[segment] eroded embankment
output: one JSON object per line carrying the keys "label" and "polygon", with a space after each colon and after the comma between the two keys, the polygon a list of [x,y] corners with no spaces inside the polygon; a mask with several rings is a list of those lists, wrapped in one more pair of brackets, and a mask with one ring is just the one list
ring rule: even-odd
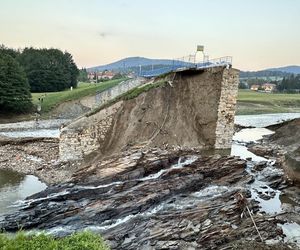
{"label": "eroded embankment", "polygon": [[188,70],[169,75],[161,86],[149,90],[131,98],[131,93],[119,101],[91,115],[79,119],[62,129],[60,141],[60,157],[64,160],[74,160],[81,159],[94,152],[100,155],[104,156],[119,152],[133,145],[139,145],[164,148],[171,146],[208,148],[230,148],[233,131],[233,127],[238,81],[238,71],[233,69],[227,69],[222,66],[203,70]]}
{"label": "eroded embankment", "polygon": [[[236,247],[240,250],[247,240],[260,242],[260,238],[247,211],[247,207],[255,213],[258,209],[258,203],[244,198],[250,198],[251,192],[247,187],[247,183],[251,183],[254,179],[246,170],[246,162],[237,157],[216,155],[207,157],[201,156],[199,152],[191,150],[187,151],[164,151],[157,149],[145,150],[134,149],[90,165],[74,174],[71,182],[49,187],[44,191],[30,197],[21,204],[18,212],[0,219],[0,228],[9,231],[15,231],[21,228],[25,229],[44,230],[60,236],[72,233],[77,230],[88,229],[102,234],[113,249],[228,249]],[[283,237],[281,229],[277,224],[284,222],[279,217],[267,215],[252,215],[263,240],[279,239]]]}

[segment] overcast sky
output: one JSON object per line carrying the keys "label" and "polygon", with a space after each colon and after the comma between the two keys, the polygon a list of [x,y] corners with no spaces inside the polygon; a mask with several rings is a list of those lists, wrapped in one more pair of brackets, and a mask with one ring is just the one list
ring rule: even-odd
{"label": "overcast sky", "polygon": [[79,68],[105,64],[130,56],[142,56],[152,58],[175,58],[194,53],[197,44],[203,44],[211,59],[227,55],[233,56],[233,66],[243,70],[254,70],[287,65],[300,65],[300,0],[145,0],[19,0],[0,0],[0,42],[9,47],[22,48],[26,46],[59,48],[71,52]]}

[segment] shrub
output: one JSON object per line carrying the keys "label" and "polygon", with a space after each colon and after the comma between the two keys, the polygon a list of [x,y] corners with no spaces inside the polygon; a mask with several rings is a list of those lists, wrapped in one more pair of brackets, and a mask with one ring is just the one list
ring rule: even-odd
{"label": "shrub", "polygon": [[35,235],[27,235],[23,232],[18,232],[15,237],[10,236],[5,234],[0,234],[0,249],[3,250],[109,250],[109,248],[101,237],[97,235],[90,232],[85,232],[75,233],[69,236],[62,238],[57,239],[52,236],[47,235],[43,234]]}

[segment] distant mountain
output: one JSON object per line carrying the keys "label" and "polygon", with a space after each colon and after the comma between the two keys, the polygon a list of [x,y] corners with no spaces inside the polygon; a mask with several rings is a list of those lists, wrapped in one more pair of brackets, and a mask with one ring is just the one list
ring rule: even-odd
{"label": "distant mountain", "polygon": [[271,68],[263,70],[257,71],[240,71],[240,78],[253,78],[258,77],[256,78],[265,77],[277,77],[281,78],[289,76],[291,74],[300,74],[300,66],[292,65],[294,66],[288,66],[275,68]]}
{"label": "distant mountain", "polygon": [[163,65],[172,65],[173,61],[174,60],[164,59],[152,59],[141,57],[129,57],[124,59],[108,64],[89,68],[86,70],[90,72],[93,71],[113,70],[122,70],[130,68],[136,68],[140,66]]}
{"label": "distant mountain", "polygon": [[292,66],[287,66],[275,68],[266,69],[266,70],[271,71],[278,71],[285,72],[293,74],[300,74],[300,66],[294,65],[290,65]]}
{"label": "distant mountain", "polygon": [[291,73],[284,72],[280,71],[262,70],[260,71],[240,71],[240,78],[264,78],[277,77],[281,79],[282,78],[290,75]]}

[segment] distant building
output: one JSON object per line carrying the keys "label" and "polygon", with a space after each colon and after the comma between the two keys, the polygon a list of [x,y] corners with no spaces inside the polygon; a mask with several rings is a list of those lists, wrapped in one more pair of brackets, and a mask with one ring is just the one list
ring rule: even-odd
{"label": "distant building", "polygon": [[276,84],[266,83],[262,85],[261,88],[266,92],[270,93],[275,91],[276,89]]}
{"label": "distant building", "polygon": [[96,79],[95,75],[97,74],[94,72],[89,72],[87,76],[90,81],[92,81]]}
{"label": "distant building", "polygon": [[258,91],[258,90],[260,87],[260,85],[255,84],[250,86],[252,87],[250,89],[254,91]]}
{"label": "distant building", "polygon": [[110,80],[117,74],[115,73],[114,72],[105,70],[106,71],[100,72],[89,72],[87,76],[90,82],[96,82],[96,79],[100,81],[101,80]]}
{"label": "distant building", "polygon": [[99,80],[103,79],[104,80],[110,80],[117,74],[111,71],[105,70],[105,71],[97,73],[97,79]]}

